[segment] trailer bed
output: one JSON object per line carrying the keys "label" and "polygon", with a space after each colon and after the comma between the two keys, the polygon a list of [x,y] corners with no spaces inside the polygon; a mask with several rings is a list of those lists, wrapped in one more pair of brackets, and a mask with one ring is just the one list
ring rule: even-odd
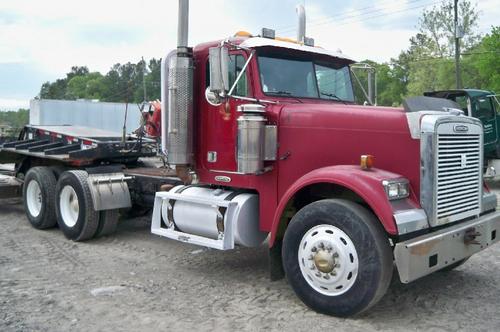
{"label": "trailer bed", "polygon": [[16,162],[23,156],[27,156],[44,159],[50,159],[78,166],[94,164],[99,161],[109,161],[127,163],[141,157],[147,157],[156,155],[155,140],[128,135],[123,143],[120,133],[87,127],[66,125],[46,126],[27,125],[22,131],[17,141],[9,142],[0,146],[0,163]]}

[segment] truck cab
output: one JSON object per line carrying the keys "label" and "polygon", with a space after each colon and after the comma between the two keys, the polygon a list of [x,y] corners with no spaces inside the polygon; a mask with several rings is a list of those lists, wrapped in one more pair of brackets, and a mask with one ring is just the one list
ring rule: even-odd
{"label": "truck cab", "polygon": [[500,132],[500,121],[498,118],[498,103],[495,98],[495,94],[489,91],[473,89],[460,89],[458,90],[446,90],[427,92],[424,93],[425,96],[449,99],[459,104],[465,115],[477,118],[483,123],[484,133],[484,157],[487,159],[495,159],[500,158],[500,142],[499,138]]}
{"label": "truck cab", "polygon": [[273,279],[284,273],[300,299],[317,311],[342,316],[358,313],[370,307],[387,290],[395,261],[402,283],[407,283],[438,270],[451,269],[465,262],[470,255],[496,242],[500,221],[496,198],[483,184],[482,173],[483,124],[478,119],[455,112],[441,112],[441,107],[410,112],[400,108],[361,106],[354,103],[350,66],[355,61],[344,55],[318,47],[302,34],[295,40],[277,37],[271,29],[263,29],[258,36],[242,31],[226,39],[200,44],[191,49],[184,43],[163,62],[162,125],[162,149],[171,165],[175,167],[184,184],[156,195],[151,229],[153,234],[176,240],[228,251],[236,246],[259,246],[267,236]]}

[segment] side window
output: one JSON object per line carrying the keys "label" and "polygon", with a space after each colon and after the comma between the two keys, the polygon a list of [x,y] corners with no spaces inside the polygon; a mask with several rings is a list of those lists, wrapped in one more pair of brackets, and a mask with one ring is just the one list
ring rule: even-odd
{"label": "side window", "polygon": [[[245,58],[241,55],[230,55],[229,60],[229,89],[233,85],[236,79],[242,70],[245,63]],[[233,94],[239,96],[248,96],[248,86],[247,73],[246,70],[243,76],[242,76],[237,85]]]}
{"label": "side window", "polygon": [[[242,55],[230,55],[228,67],[229,71],[229,87],[226,88],[230,89],[231,88],[242,69],[246,61]],[[248,96],[248,86],[247,73],[246,71],[239,81],[232,95],[243,96]],[[208,59],[206,63],[205,80],[205,86],[207,89],[210,85],[210,63]]]}
{"label": "side window", "polygon": [[488,120],[494,118],[495,114],[494,113],[494,109],[492,103],[491,98],[481,97],[477,99],[476,108],[476,109],[478,116],[484,118]]}

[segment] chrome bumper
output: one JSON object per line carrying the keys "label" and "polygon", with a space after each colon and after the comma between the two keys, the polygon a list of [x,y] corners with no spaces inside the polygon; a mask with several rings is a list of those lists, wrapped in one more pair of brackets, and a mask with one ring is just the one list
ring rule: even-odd
{"label": "chrome bumper", "polygon": [[436,271],[470,256],[486,248],[499,241],[500,237],[500,211],[495,211],[476,219],[463,223],[449,227],[402,242],[396,244],[394,252],[395,260],[401,282],[408,283],[412,281]]}

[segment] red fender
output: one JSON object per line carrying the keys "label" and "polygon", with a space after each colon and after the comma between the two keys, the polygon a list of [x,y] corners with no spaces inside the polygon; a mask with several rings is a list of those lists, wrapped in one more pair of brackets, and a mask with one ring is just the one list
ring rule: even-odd
{"label": "red fender", "polygon": [[[296,181],[285,193],[279,203],[272,224],[269,246],[273,247],[283,210],[291,198],[299,191],[303,188],[310,185],[320,183],[330,183],[342,186],[351,190],[361,197],[371,208],[382,224],[387,233],[393,235],[397,235],[397,228],[393,216],[393,208],[388,199],[382,184],[383,180],[402,178],[401,175],[378,169],[362,170],[359,166],[349,165],[340,165],[321,168],[308,173]],[[413,191],[410,199],[416,202]]]}

